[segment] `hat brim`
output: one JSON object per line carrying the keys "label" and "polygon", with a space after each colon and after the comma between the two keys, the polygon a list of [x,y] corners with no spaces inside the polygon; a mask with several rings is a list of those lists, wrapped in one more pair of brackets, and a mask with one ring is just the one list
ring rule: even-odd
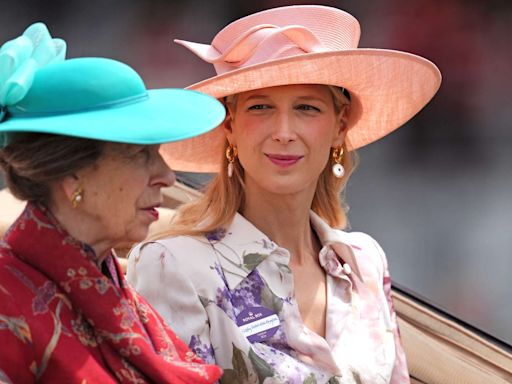
{"label": "hat brim", "polygon": [[74,113],[56,115],[32,117],[11,117],[0,124],[0,132],[33,132],[54,134],[85,138],[105,141],[135,144],[158,144],[186,139],[208,132],[220,124],[225,116],[225,109],[215,98],[195,91],[180,89],[157,89],[147,91],[148,98],[138,102],[121,106]]}
{"label": "hat brim", "polygon": [[[344,51],[312,53],[275,60],[231,71],[197,83],[187,88],[203,92],[217,98],[250,90],[290,84],[323,84],[344,87],[351,93],[351,104],[348,124],[347,142],[349,150],[356,149],[379,139],[401,126],[421,110],[434,96],[441,84],[441,75],[437,67],[428,60],[416,55],[400,51],[380,49],[354,49]],[[161,150],[164,156],[177,170],[201,172],[218,172],[225,143],[225,135],[221,126],[205,135],[176,143],[165,144]],[[180,159],[175,153],[184,154]]]}

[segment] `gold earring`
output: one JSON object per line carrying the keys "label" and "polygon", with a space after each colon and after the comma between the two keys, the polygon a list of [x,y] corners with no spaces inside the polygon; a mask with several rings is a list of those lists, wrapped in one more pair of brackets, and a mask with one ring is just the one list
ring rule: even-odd
{"label": "gold earring", "polygon": [[233,174],[234,170],[234,166],[235,160],[238,154],[237,147],[232,145],[233,144],[229,144],[226,150],[225,154],[228,161],[228,165],[227,169],[228,177],[231,178]]}
{"label": "gold earring", "polygon": [[345,170],[342,164],[341,164],[343,157],[344,151],[342,147],[336,147],[338,148],[333,148],[332,152],[332,156],[334,163],[332,167],[332,171],[333,175],[337,178],[341,178],[345,175]]}
{"label": "gold earring", "polygon": [[79,205],[78,204],[83,200],[83,189],[82,187],[78,187],[73,193],[71,199],[71,203],[74,209],[75,208]]}

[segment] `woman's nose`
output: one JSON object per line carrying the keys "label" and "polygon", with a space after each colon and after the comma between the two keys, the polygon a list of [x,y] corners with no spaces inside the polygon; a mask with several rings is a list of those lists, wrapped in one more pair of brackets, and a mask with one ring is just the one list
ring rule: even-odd
{"label": "woman's nose", "polygon": [[273,140],[283,143],[287,143],[296,140],[296,135],[292,118],[291,113],[287,112],[281,112],[276,114],[276,118],[274,124],[274,129],[272,135]]}
{"label": "woman's nose", "polygon": [[176,180],[176,176],[173,170],[169,167],[160,154],[158,154],[158,158],[155,164],[154,171],[152,179],[152,185],[159,185],[162,187],[168,187],[173,185]]}

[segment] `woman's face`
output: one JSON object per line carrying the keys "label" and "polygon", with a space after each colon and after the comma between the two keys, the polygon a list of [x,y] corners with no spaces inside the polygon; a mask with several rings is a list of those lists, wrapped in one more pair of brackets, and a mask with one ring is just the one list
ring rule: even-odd
{"label": "woman's face", "polygon": [[95,165],[82,170],[77,173],[77,181],[83,189],[83,198],[77,208],[87,221],[94,223],[96,239],[108,243],[130,242],[141,241],[147,236],[149,225],[158,219],[158,213],[155,208],[162,204],[161,188],[173,185],[176,176],[163,160],[159,152],[159,145],[136,145],[114,144],[108,143],[105,148],[105,153]]}
{"label": "woman's face", "polygon": [[315,191],[317,180],[329,160],[331,147],[341,146],[345,135],[345,124],[344,113],[336,113],[332,94],[326,85],[288,85],[248,91],[237,95],[234,106],[230,106],[231,120],[226,124],[228,141],[237,147],[239,160],[245,172],[246,188],[256,185],[269,192],[281,194],[296,193],[305,189]]}

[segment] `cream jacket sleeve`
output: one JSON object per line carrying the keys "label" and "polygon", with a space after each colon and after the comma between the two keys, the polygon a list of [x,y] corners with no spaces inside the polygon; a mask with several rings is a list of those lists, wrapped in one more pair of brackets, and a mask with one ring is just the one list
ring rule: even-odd
{"label": "cream jacket sleeve", "polygon": [[176,261],[172,251],[160,242],[151,242],[139,245],[130,252],[127,271],[127,279],[130,283],[160,314],[178,336],[197,353],[199,357],[209,363],[215,363],[210,341],[208,318],[199,296],[184,270],[178,270]]}

